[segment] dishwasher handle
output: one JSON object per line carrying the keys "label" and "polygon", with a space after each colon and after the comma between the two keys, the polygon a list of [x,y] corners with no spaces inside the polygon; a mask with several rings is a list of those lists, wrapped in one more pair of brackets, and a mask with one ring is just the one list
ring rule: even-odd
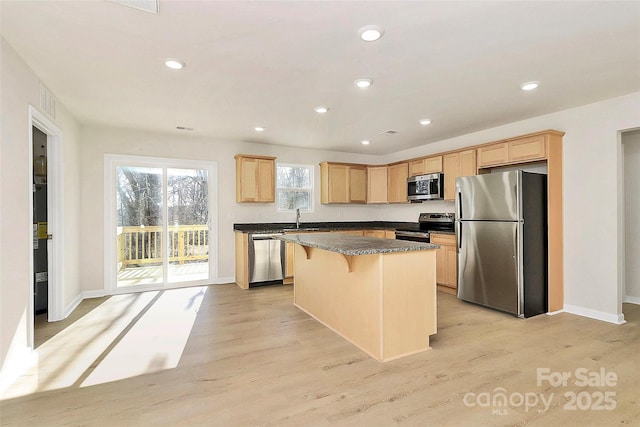
{"label": "dishwasher handle", "polygon": [[251,239],[255,241],[256,240],[273,240],[277,239],[277,236],[280,236],[284,234],[282,233],[275,233],[271,234],[255,234],[251,235]]}

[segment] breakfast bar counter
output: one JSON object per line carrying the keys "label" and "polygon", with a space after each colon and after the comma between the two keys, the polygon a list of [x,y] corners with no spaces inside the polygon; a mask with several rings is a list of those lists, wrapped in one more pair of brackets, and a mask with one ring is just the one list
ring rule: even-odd
{"label": "breakfast bar counter", "polygon": [[436,259],[435,250],[440,246],[431,244],[330,233],[294,234],[278,236],[282,240],[295,243],[294,264],[294,304],[301,309],[379,361],[388,361],[429,349],[429,336],[436,333]]}

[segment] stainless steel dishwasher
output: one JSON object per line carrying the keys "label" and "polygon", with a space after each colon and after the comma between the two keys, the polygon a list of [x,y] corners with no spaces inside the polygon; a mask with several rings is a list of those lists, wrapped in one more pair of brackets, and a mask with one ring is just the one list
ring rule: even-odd
{"label": "stainless steel dishwasher", "polygon": [[276,238],[283,233],[255,234],[251,233],[248,237],[249,248],[248,249],[248,261],[249,287],[283,283],[284,272],[285,268],[285,246],[284,242]]}

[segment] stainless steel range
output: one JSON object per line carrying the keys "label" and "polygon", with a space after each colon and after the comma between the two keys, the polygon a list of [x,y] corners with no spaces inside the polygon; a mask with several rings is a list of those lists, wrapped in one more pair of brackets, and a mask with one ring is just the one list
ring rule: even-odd
{"label": "stainless steel range", "polygon": [[454,231],[454,213],[421,213],[418,220],[419,226],[412,229],[400,229],[396,230],[396,239],[428,243],[430,242],[430,231]]}

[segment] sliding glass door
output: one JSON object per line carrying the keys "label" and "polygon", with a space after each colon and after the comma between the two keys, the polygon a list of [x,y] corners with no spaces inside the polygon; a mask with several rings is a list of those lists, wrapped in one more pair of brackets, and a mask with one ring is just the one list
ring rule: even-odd
{"label": "sliding glass door", "polygon": [[169,253],[168,262],[168,281],[172,283],[208,279],[209,275],[209,240],[208,225],[209,221],[208,210],[208,171],[200,169],[167,169],[168,182],[167,186]]}
{"label": "sliding glass door", "polygon": [[111,280],[115,282],[115,288],[120,289],[145,287],[150,288],[191,284],[211,283],[215,275],[215,236],[212,232],[213,219],[211,213],[215,211],[211,195],[214,194],[215,164],[199,164],[183,161],[110,156],[113,180],[113,201],[112,212],[115,225],[110,243],[116,254],[111,264],[115,270]]}

